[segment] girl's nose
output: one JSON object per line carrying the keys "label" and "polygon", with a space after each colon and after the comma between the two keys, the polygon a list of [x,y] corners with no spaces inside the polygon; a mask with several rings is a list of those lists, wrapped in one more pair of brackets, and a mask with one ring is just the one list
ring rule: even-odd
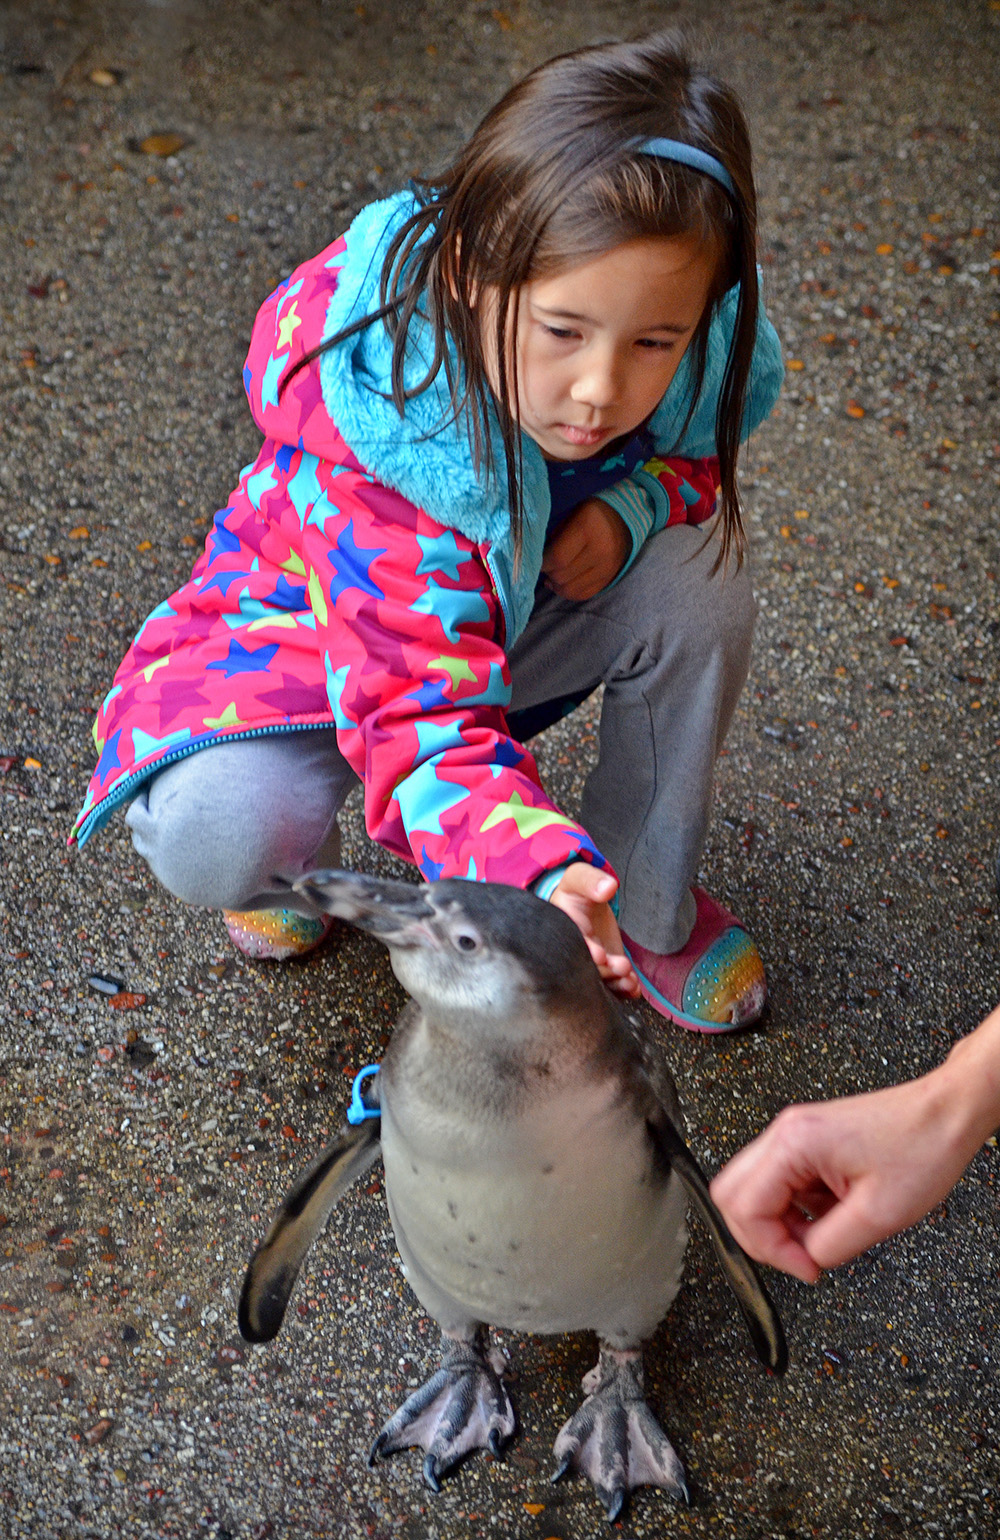
{"label": "girl's nose", "polygon": [[605,409],[615,401],[618,391],[618,372],[615,359],[611,355],[594,353],[581,361],[581,367],[571,387],[571,398],[577,403],[589,406],[597,410]]}

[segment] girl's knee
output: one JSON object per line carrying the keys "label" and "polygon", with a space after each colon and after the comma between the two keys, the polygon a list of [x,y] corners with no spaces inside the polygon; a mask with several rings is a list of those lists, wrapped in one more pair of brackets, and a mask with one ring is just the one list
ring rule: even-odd
{"label": "girl's knee", "polygon": [[336,817],[345,789],[336,762],[325,776],[299,756],[294,760],[273,753],[237,754],[246,744],[217,745],[166,767],[147,782],[125,813],[135,847],[160,882],[181,901],[206,907],[241,910],[280,898],[302,874],[316,864],[336,864],[338,836]]}
{"label": "girl's knee", "polygon": [[184,794],[183,788],[169,785],[169,768],[147,784],[126,810],[125,817],[135,850],[146,862],[155,877],[172,895],[186,903],[221,909],[241,909],[248,906],[258,887],[261,862],[250,855],[262,845],[239,820],[220,815],[219,807]]}

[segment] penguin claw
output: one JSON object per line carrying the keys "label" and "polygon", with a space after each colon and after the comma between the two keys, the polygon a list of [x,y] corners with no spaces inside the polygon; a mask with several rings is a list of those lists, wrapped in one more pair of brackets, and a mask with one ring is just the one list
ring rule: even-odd
{"label": "penguin claw", "polygon": [[439,1478],[437,1461],[432,1454],[428,1454],[423,1463],[422,1474],[425,1484],[436,1494],[440,1493],[441,1487]]}
{"label": "penguin claw", "polygon": [[607,1496],[599,1493],[604,1504],[609,1522],[614,1523],[620,1515],[624,1505],[626,1493],[624,1488],[620,1487]]}

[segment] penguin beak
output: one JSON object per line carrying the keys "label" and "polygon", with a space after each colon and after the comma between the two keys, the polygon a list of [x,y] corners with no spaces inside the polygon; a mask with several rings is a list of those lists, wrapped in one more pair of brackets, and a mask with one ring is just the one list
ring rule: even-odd
{"label": "penguin beak", "polygon": [[426,896],[426,884],[419,885],[373,878],[361,873],[341,870],[320,870],[308,874],[294,884],[294,891],[314,905],[317,911],[338,917],[375,936],[391,947],[429,947],[440,950],[441,941],[432,925],[437,912]]}

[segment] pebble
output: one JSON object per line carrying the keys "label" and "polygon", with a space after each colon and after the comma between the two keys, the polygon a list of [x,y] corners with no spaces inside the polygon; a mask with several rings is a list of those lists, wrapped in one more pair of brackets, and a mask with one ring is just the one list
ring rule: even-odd
{"label": "pebble", "polygon": [[109,996],[116,996],[124,990],[124,981],[116,978],[95,973],[88,976],[87,982],[94,990]]}

